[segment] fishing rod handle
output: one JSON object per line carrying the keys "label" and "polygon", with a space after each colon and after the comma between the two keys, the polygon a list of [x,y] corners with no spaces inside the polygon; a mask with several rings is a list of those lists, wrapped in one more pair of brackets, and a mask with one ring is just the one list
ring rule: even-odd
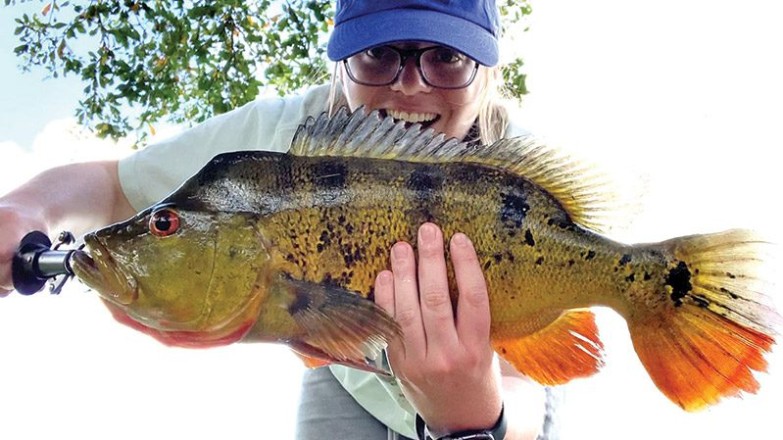
{"label": "fishing rod handle", "polygon": [[63,250],[51,249],[52,244],[47,235],[40,231],[33,231],[23,237],[12,260],[12,277],[15,290],[24,295],[30,295],[42,290],[48,279],[61,275],[73,276],[73,272],[70,266],[70,258],[74,250]]}

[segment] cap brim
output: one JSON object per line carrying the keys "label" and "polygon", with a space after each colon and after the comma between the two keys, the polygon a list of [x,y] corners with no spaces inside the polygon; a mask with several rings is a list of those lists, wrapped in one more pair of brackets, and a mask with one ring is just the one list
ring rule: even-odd
{"label": "cap brim", "polygon": [[419,10],[389,10],[352,19],[336,26],[332,33],[327,46],[327,54],[332,61],[339,61],[372,47],[399,41],[419,41],[435,43],[451,47],[467,55],[484,66],[494,66],[498,61],[498,47],[496,38],[487,30],[476,24],[463,19],[435,11]]}

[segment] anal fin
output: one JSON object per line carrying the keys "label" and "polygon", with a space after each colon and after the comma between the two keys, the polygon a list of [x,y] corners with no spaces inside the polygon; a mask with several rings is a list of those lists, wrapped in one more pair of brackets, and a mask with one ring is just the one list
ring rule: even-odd
{"label": "anal fin", "polygon": [[586,377],[595,374],[603,365],[603,346],[599,338],[594,313],[588,310],[572,310],[563,313],[552,323],[532,334],[516,339],[493,339],[493,347],[498,354],[516,368],[520,372],[543,385],[559,385],[576,378]]}
{"label": "anal fin", "polygon": [[312,369],[328,366],[331,362],[325,359],[311,356],[303,353],[294,348],[294,344],[288,344],[296,356],[300,358],[305,366],[306,367]]}
{"label": "anal fin", "polygon": [[365,371],[391,377],[393,373],[380,361],[380,355],[377,359],[365,358],[364,360],[354,359],[337,360],[332,356],[313,346],[300,342],[293,342],[288,345],[301,360],[307,368],[318,368],[327,366],[333,363],[337,363]]}

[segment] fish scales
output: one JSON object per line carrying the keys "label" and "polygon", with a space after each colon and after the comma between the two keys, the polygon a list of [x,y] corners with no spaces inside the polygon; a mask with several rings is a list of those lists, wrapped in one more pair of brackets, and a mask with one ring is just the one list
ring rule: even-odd
{"label": "fish scales", "polygon": [[[310,282],[332,284],[368,296],[376,274],[388,267],[388,251],[395,242],[402,240],[415,244],[417,227],[426,220],[439,223],[447,237],[460,230],[470,236],[477,249],[492,294],[493,322],[499,329],[504,322],[530,322],[523,317],[546,313],[555,319],[565,308],[584,307],[600,304],[602,298],[615,293],[618,282],[608,272],[604,278],[596,268],[611,267],[611,260],[619,260],[622,255],[616,245],[574,224],[557,201],[524,178],[501,169],[474,164],[456,163],[428,164],[359,158],[293,157],[280,153],[242,153],[235,160],[247,169],[248,191],[220,191],[219,203],[239,204],[254,201],[257,205],[243,208],[262,213],[258,221],[280,261],[280,270]],[[223,181],[235,186],[236,174],[243,175],[242,167]],[[590,256],[596,249],[603,249],[600,258]],[[247,192],[266,195],[260,199],[248,196]],[[512,336],[520,336],[539,329],[535,327]],[[227,199],[224,194],[231,194],[242,203]],[[229,207],[217,205],[209,209],[224,210]],[[258,169],[274,171],[259,175]]]}
{"label": "fish scales", "polygon": [[[466,144],[386,118],[343,111],[306,122],[296,134],[289,153],[240,152],[220,154],[170,196],[129,220],[85,236],[91,254],[75,252],[73,269],[82,281],[96,289],[118,319],[171,345],[204,347],[246,340],[288,343],[311,367],[333,362],[384,373],[375,360],[388,340],[402,336],[398,324],[370,300],[376,274],[389,267],[389,250],[398,240],[416,244],[416,231],[422,222],[436,222],[447,237],[461,231],[472,239],[485,276],[490,297],[493,348],[517,369],[540,383],[553,385],[593,374],[603,365],[601,342],[591,306],[609,306],[626,319],[637,354],[660,391],[686,410],[697,410],[728,396],[759,389],[752,372],[765,370],[764,354],[771,349],[781,319],[764,292],[770,291],[760,271],[763,241],[748,231],[738,230],[676,238],[658,243],[627,245],[601,235],[602,215],[608,205],[599,183],[580,165],[527,137],[481,146]],[[453,295],[457,292],[451,267],[449,277]]]}

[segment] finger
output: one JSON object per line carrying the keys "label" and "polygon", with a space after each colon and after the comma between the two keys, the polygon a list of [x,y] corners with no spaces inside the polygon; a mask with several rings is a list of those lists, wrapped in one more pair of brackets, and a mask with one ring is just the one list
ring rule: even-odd
{"label": "finger", "polygon": [[12,277],[12,270],[11,270],[14,251],[10,249],[0,252],[0,296],[3,292],[8,293],[13,288]]}
{"label": "finger", "polygon": [[418,237],[418,267],[419,293],[421,305],[421,313],[428,345],[428,349],[450,350],[457,347],[458,341],[454,320],[454,313],[449,290],[446,262],[444,252],[444,244],[442,232],[437,226],[431,223],[425,223],[420,227]]}
{"label": "finger", "polygon": [[412,248],[408,243],[400,242],[392,246],[391,259],[393,276],[394,296],[394,318],[401,326],[404,336],[405,356],[408,357],[417,354],[425,353],[426,343],[419,304],[418,291],[416,275],[416,265],[415,256]]}
{"label": "finger", "polygon": [[[384,270],[376,276],[374,291],[374,295],[376,304],[386,311],[390,316],[394,317],[394,288],[393,273],[388,270]],[[388,341],[387,351],[390,362],[398,356],[404,355],[404,348],[402,338],[395,338],[392,340]]]}
{"label": "finger", "polygon": [[376,276],[374,287],[374,302],[391,316],[395,316],[394,297],[394,291],[393,276],[392,272],[388,270],[384,270]]}
{"label": "finger", "polygon": [[462,344],[468,346],[488,346],[489,342],[491,322],[489,301],[487,287],[481,266],[471,241],[463,233],[457,233],[452,238],[450,244],[451,258],[454,269],[459,294],[457,309],[457,331]]}

